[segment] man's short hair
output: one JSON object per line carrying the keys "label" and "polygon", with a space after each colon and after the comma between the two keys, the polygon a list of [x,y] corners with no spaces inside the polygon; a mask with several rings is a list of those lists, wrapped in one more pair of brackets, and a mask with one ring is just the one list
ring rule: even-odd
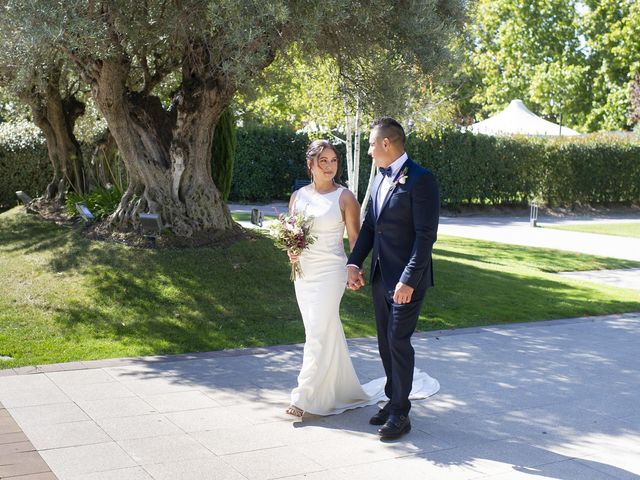
{"label": "man's short hair", "polygon": [[378,129],[381,138],[388,138],[392,144],[398,144],[404,147],[406,138],[405,133],[403,128],[396,120],[391,117],[386,116],[375,120],[371,125],[371,129]]}

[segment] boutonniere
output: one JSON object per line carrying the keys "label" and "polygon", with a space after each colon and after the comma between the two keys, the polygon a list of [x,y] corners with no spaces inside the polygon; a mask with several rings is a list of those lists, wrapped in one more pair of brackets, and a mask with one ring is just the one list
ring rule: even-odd
{"label": "boutonniere", "polygon": [[406,182],[408,178],[407,171],[408,173],[408,166],[405,166],[399,173],[396,177],[396,179],[390,187],[390,191],[394,189],[398,183],[404,185]]}

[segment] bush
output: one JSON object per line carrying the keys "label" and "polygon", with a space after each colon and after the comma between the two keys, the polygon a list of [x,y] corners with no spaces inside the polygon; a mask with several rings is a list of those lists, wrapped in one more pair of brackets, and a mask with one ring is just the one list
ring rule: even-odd
{"label": "bush", "polygon": [[[519,136],[511,137],[496,137],[444,130],[424,138],[409,136],[406,148],[413,160],[433,171],[439,181],[442,205],[452,208],[472,204],[511,205],[526,205],[533,199],[554,206],[572,206],[579,204],[633,203],[640,201],[640,144],[631,137],[624,138],[602,135],[559,138],[555,139]],[[290,194],[293,181],[297,178],[305,178],[304,153],[309,141],[306,135],[297,135],[291,130],[266,127],[252,127],[238,130],[238,151],[231,195],[234,201],[255,201],[286,200]],[[361,143],[359,201],[365,195],[372,160],[367,156],[368,138]],[[344,158],[344,145],[338,145],[339,154]]]}
{"label": "bush", "polygon": [[0,123],[0,207],[15,205],[16,201],[15,191],[22,190],[34,198],[44,193],[47,185],[53,177],[53,173],[44,140],[37,127],[29,122],[24,121],[16,123]]}
{"label": "bush", "polygon": [[69,192],[66,198],[65,209],[68,214],[75,216],[77,212],[75,207],[76,203],[84,203],[98,221],[108,216],[115,211],[118,206],[123,193],[115,186],[108,187],[99,187],[87,194],[83,195],[73,192]]}
{"label": "bush", "polygon": [[255,126],[238,128],[236,157],[233,172],[233,178],[229,197],[231,201],[268,202],[274,199],[283,200],[288,198],[295,180],[301,178],[307,178],[305,162],[305,153],[309,140],[306,134],[297,134],[293,129]]}
{"label": "bush", "polygon": [[[640,142],[636,136],[620,137],[601,135],[558,138],[494,137],[448,130],[422,138],[410,135],[406,147],[412,159],[433,171],[440,185],[442,205],[451,208],[470,204],[525,205],[532,199],[554,206],[640,203]],[[310,140],[306,134],[297,134],[293,129],[256,126],[237,129],[237,149],[229,197],[230,201],[263,202],[288,199],[295,179],[307,178],[304,154]],[[45,144],[36,127],[25,122],[20,124],[0,124],[0,205],[15,205],[15,190],[23,190],[33,197],[42,194],[52,175]],[[87,200],[89,208],[110,213],[117,206],[116,191],[103,189],[96,200]],[[363,139],[361,146],[359,201],[364,198],[372,160],[367,156],[368,139]],[[340,156],[344,159],[345,147],[337,145]],[[346,168],[343,161],[342,179],[346,180]],[[83,145],[85,153],[93,150],[87,145]]]}

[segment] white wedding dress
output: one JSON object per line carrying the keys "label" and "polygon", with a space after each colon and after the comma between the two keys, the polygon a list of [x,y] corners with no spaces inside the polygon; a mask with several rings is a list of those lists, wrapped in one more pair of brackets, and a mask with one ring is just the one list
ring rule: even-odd
{"label": "white wedding dress", "polygon": [[[318,415],[338,414],[350,409],[374,404],[386,398],[384,391],[385,378],[379,378],[361,386],[351,361],[339,314],[340,302],[345,290],[347,278],[346,263],[343,240],[345,226],[338,200],[344,187],[327,194],[319,194],[307,186],[297,191],[293,206],[294,212],[302,212],[314,218],[311,232],[317,240],[305,250],[298,259],[304,276],[295,282],[296,297],[304,323],[306,339],[304,347],[303,362],[298,378],[298,386],[291,392],[291,403],[306,412]],[[416,369],[410,399],[426,398],[436,393],[440,387],[439,382],[427,374]]]}

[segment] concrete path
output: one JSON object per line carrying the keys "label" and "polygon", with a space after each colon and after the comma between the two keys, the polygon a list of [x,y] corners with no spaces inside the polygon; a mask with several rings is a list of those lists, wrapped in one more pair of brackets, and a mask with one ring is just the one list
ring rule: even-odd
{"label": "concrete path", "polygon": [[[376,407],[357,409],[340,415],[291,421],[283,413],[301,361],[301,346],[291,346],[136,359],[109,360],[0,371],[0,400],[6,409],[0,416],[0,427],[14,424],[14,443],[0,433],[6,448],[0,452],[0,479],[120,480],[179,479],[287,480],[432,479],[538,479],[587,480],[640,478],[640,314],[621,315],[416,334],[417,366],[437,378],[443,387],[435,397],[414,403],[411,415],[414,430],[399,441],[381,442],[367,421]],[[382,375],[374,338],[350,341],[353,360],[362,382]],[[42,469],[41,458],[53,473],[17,477],[13,444]]]}
{"label": "concrete path", "polygon": [[[614,220],[601,218],[588,221],[581,221],[573,220],[563,221],[549,218],[541,219],[538,223],[538,227],[530,227],[528,219],[509,217],[441,217],[439,230],[441,234],[526,246],[557,249],[593,255],[640,261],[640,238],[625,237],[543,228],[554,224],[599,223],[606,223]],[[615,222],[628,221],[640,221],[640,219],[616,219]]]}
{"label": "concrete path", "polygon": [[633,269],[621,269],[593,271],[571,272],[562,272],[558,275],[591,282],[603,283],[622,288],[640,290],[640,267]]}

